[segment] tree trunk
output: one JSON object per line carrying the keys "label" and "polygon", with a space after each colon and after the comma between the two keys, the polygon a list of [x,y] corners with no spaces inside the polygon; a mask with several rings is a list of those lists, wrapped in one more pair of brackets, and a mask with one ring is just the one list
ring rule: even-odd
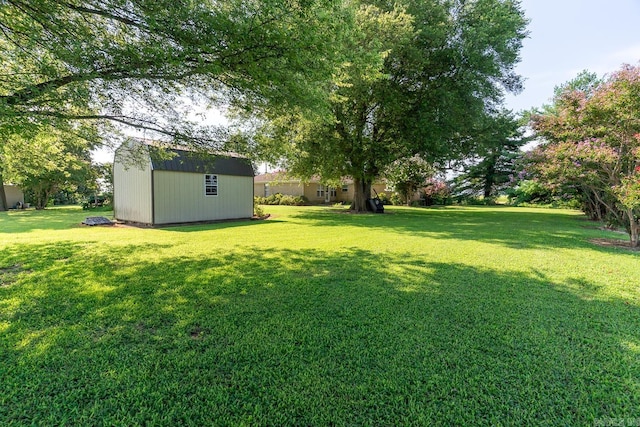
{"label": "tree trunk", "polygon": [[635,219],[633,209],[626,209],[626,214],[627,218],[628,216],[629,224],[630,245],[632,248],[636,248],[640,247],[640,225],[639,221]]}
{"label": "tree trunk", "polygon": [[6,196],[3,179],[2,173],[0,170],[0,211],[7,211],[8,209]]}
{"label": "tree trunk", "polygon": [[35,201],[34,199],[35,205],[35,210],[41,210],[46,209],[49,199],[53,193],[54,190],[51,188],[43,188],[41,187],[33,190]]}
{"label": "tree trunk", "polygon": [[497,161],[497,157],[493,155],[487,165],[485,172],[483,190],[483,195],[485,199],[490,199],[492,195],[494,185],[495,175],[495,165]]}
{"label": "tree trunk", "polygon": [[43,200],[45,200],[45,196],[44,196],[42,191],[34,191],[34,195],[35,209],[38,210],[42,210],[46,207],[46,203],[43,203]]}
{"label": "tree trunk", "polygon": [[636,248],[640,247],[640,236],[639,238],[640,232],[640,227],[637,223],[631,230],[630,237],[630,243],[631,247]]}
{"label": "tree trunk", "polygon": [[358,179],[354,179],[354,198],[351,205],[350,209],[358,213],[368,211],[367,200],[371,198],[371,192],[372,182],[365,179],[364,180]]}

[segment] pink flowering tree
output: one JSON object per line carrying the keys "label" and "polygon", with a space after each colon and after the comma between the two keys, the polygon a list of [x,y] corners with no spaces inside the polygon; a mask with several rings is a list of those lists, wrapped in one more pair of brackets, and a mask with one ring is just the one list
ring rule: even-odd
{"label": "pink flowering tree", "polygon": [[426,206],[437,204],[447,204],[447,202],[450,197],[451,191],[447,183],[443,181],[436,178],[430,178],[422,190]]}
{"label": "pink flowering tree", "polygon": [[408,207],[419,190],[435,173],[434,166],[419,156],[417,155],[412,157],[407,157],[399,159],[391,163],[386,169],[384,175],[387,181],[388,186],[394,189],[400,196]]}
{"label": "pink flowering tree", "polygon": [[640,247],[640,67],[627,65],[601,83],[584,88],[573,89],[570,85],[557,94],[552,107],[547,107],[543,113],[531,115],[531,124],[537,135],[546,141],[529,155],[527,169],[537,179],[554,189],[557,194],[569,192],[580,198],[585,212],[595,219],[606,219],[624,226],[629,234],[632,247]]}

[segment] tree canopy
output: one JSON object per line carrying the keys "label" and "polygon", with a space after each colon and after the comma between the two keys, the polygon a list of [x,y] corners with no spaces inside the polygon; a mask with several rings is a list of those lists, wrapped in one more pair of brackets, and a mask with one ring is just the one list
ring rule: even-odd
{"label": "tree canopy", "polygon": [[[216,126],[206,126],[192,117],[194,103],[202,107],[234,105],[248,112],[253,109],[309,108],[320,108],[326,99],[319,87],[329,79],[333,70],[335,45],[348,18],[339,0],[224,0],[179,1],[171,0],[0,0],[0,145],[14,139],[26,144],[47,128],[86,138],[94,146],[114,137],[123,126],[146,131],[146,136],[203,149],[219,148],[229,137],[227,130]],[[79,133],[78,128],[94,127],[91,133]]]}
{"label": "tree canopy", "polygon": [[81,138],[51,127],[45,127],[27,142],[18,137],[13,138],[0,148],[0,156],[3,162],[3,170],[6,176],[14,183],[19,185],[25,192],[29,194],[35,209],[44,209],[54,193],[61,190],[74,190],[92,180],[91,161],[87,141]]}
{"label": "tree canopy", "polygon": [[419,189],[426,186],[428,181],[435,175],[435,171],[432,165],[417,155],[409,158],[401,158],[389,164],[383,173],[387,183],[387,187],[395,190],[406,204],[408,206],[410,205],[413,197]]}
{"label": "tree canopy", "polygon": [[304,177],[319,175],[326,179],[337,179],[342,176],[352,176],[356,186],[356,195],[352,208],[364,211],[373,180],[392,162],[418,154],[427,161],[444,160],[466,153],[482,119],[500,104],[505,90],[517,92],[522,84],[513,70],[524,37],[526,22],[518,2],[509,0],[440,1],[436,0],[412,0],[403,3],[403,7],[380,1],[363,1],[356,9],[354,30],[348,35],[345,52],[346,61],[335,73],[330,87],[331,111],[326,117],[310,117],[298,110],[267,116],[258,141],[262,146],[262,155],[276,163],[282,156],[287,169],[293,174]]}
{"label": "tree canopy", "polygon": [[[363,209],[373,180],[393,161],[418,154],[428,161],[464,154],[481,118],[501,102],[504,91],[518,91],[521,79],[513,71],[527,24],[517,0],[410,0],[392,5],[387,1],[288,0],[175,1],[171,0],[7,0],[0,2],[0,44],[3,53],[0,68],[0,142],[19,136],[26,142],[46,125],[74,135],[82,122],[90,121],[94,127],[115,124],[147,130],[151,137],[164,136],[176,142],[211,148],[230,138],[225,129],[204,127],[188,119],[190,110],[185,101],[200,101],[207,105],[232,105],[243,117],[261,117],[260,153],[266,158],[285,158],[290,172],[303,177],[317,174],[328,180],[350,175],[356,183],[355,209]],[[103,137],[111,132],[104,129],[89,134]]]}
{"label": "tree canopy", "polygon": [[186,120],[188,111],[181,110],[182,101],[199,99],[208,104],[219,102],[287,104],[304,103],[316,98],[314,81],[324,81],[329,71],[331,34],[337,33],[340,26],[331,10],[333,2],[320,0],[292,1],[270,0],[255,1],[237,0],[218,1],[130,0],[7,0],[0,2],[0,43],[2,54],[0,69],[0,136],[23,131],[26,126],[67,121],[104,119],[185,141],[213,142],[217,136]]}
{"label": "tree canopy", "polygon": [[626,65],[604,80],[588,79],[593,82],[586,85],[569,84],[556,94],[553,107],[531,116],[532,125],[537,134],[547,141],[529,155],[527,172],[559,193],[570,195],[580,201],[586,213],[595,219],[602,219],[625,227],[629,233],[632,247],[640,246],[640,115],[640,66]]}
{"label": "tree canopy", "polygon": [[460,162],[462,166],[462,171],[454,180],[454,194],[459,197],[483,197],[485,201],[491,202],[500,192],[506,190],[511,184],[514,176],[517,172],[517,161],[522,156],[521,147],[531,139],[525,137],[522,120],[515,117],[511,112],[502,111],[492,115],[488,115],[485,124],[473,139],[474,146],[471,150],[471,155]]}

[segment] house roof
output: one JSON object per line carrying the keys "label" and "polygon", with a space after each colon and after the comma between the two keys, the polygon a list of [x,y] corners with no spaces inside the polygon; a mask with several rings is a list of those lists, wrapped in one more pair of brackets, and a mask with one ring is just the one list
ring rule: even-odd
{"label": "house roof", "polygon": [[255,183],[286,182],[293,182],[298,183],[302,181],[298,178],[295,178],[287,175],[286,171],[278,171],[274,172],[256,175],[254,178]]}
{"label": "house roof", "polygon": [[[309,180],[303,180],[288,175],[286,171],[277,171],[274,172],[257,175],[253,178],[255,183],[299,183],[303,182],[308,183],[322,183],[321,177],[313,175]],[[344,177],[342,180],[342,184],[344,185],[353,183],[353,179],[349,177]]]}
{"label": "house roof", "polygon": [[254,176],[254,171],[250,161],[244,158],[212,154],[175,149],[166,149],[170,153],[169,157],[161,154],[154,147],[150,147],[150,152],[152,167],[153,170],[157,170],[181,172],[200,173],[242,176]]}

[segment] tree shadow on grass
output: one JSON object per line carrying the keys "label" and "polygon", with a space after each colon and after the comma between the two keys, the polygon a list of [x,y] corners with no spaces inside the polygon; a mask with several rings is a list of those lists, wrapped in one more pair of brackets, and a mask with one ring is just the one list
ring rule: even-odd
{"label": "tree shadow on grass", "polygon": [[[18,263],[29,266],[10,287],[0,288],[0,360],[2,367],[0,418],[10,423],[149,424],[365,425],[592,424],[599,418],[634,418],[640,405],[640,310],[637,304],[607,295],[596,283],[578,277],[557,283],[542,275],[474,268],[466,265],[426,262],[412,254],[380,254],[358,249],[335,252],[251,248],[205,257],[168,258],[145,262],[144,253],[157,252],[158,245],[85,250],[83,246],[64,242],[36,247],[15,245],[0,252],[0,265]],[[41,254],[38,261],[27,262],[33,251]]]}
{"label": "tree shadow on grass", "polygon": [[113,218],[113,211],[104,211],[96,212],[83,210],[78,207],[61,207],[42,210],[35,210],[31,209],[5,212],[0,212],[0,234],[14,234],[32,232],[38,230],[65,230],[80,227],[82,222],[86,217],[93,216],[104,216],[108,218]]}
{"label": "tree shadow on grass", "polygon": [[[33,210],[5,212],[0,212],[0,233],[13,234],[32,232],[38,230],[65,230],[83,226],[81,222],[90,216],[102,216],[113,219],[113,211],[89,211],[71,207],[64,207],[37,211]],[[249,226],[267,223],[282,222],[278,220],[270,219],[266,221],[262,220],[237,219],[224,221],[165,225],[154,227],[141,227],[178,232],[190,232],[206,230]]]}
{"label": "tree shadow on grass", "polygon": [[184,233],[197,232],[208,230],[215,230],[242,227],[281,223],[282,220],[269,218],[260,220],[244,219],[216,221],[198,223],[175,224],[164,226],[158,226],[157,229],[167,231]]}

